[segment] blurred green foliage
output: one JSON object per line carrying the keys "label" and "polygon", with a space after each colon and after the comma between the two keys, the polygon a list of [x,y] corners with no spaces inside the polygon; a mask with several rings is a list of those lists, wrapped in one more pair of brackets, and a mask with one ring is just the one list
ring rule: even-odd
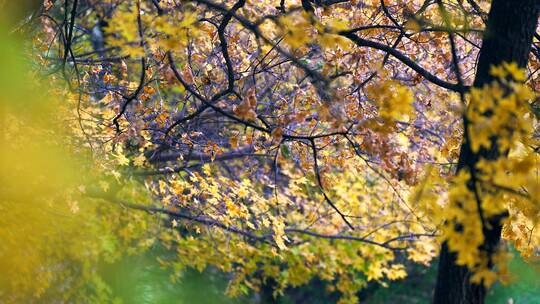
{"label": "blurred green foliage", "polygon": [[[227,298],[224,294],[227,283],[226,275],[215,270],[211,269],[201,272],[194,270],[186,270],[181,279],[175,283],[170,280],[171,270],[161,268],[155,257],[162,256],[164,252],[158,249],[142,255],[126,257],[122,261],[112,264],[103,264],[103,269],[105,280],[111,287],[115,296],[124,303],[137,303],[146,304],[161,303],[165,304],[182,303],[199,304],[228,303],[233,304],[256,303],[277,303],[281,304],[304,303],[316,304],[321,303],[334,303],[339,299],[338,295],[327,291],[325,285],[319,281],[313,281],[300,288],[287,289],[285,295],[276,299],[271,298],[271,290],[263,290],[259,293],[236,299]],[[373,304],[398,303],[402,304],[431,303],[431,295],[436,276],[436,262],[430,267],[414,266],[405,280],[388,283],[387,288],[377,284],[370,285],[359,294],[362,303]],[[511,269],[516,275],[514,282],[507,286],[495,285],[488,295],[486,303],[503,304],[509,303],[530,304],[540,303],[540,279],[537,268],[516,257],[510,265]]]}

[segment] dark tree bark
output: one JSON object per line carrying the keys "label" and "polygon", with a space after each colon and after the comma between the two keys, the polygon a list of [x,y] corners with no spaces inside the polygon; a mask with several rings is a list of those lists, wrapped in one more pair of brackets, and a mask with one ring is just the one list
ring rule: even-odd
{"label": "dark tree bark", "polygon": [[[540,4],[540,0],[493,0],[488,18],[486,31],[484,35],[474,86],[480,87],[495,80],[489,73],[491,65],[498,65],[504,62],[515,62],[521,67],[526,67],[534,33],[536,29]],[[439,267],[433,302],[437,304],[478,303],[484,303],[486,291],[483,285],[470,284],[471,272],[464,266],[455,265],[456,255],[448,250],[447,243],[442,245],[439,262]],[[474,168],[479,158],[496,159],[499,155],[497,147],[473,153],[468,142],[464,141],[461,147],[460,157],[458,163],[458,170],[465,168]],[[501,237],[501,220],[506,216],[502,214],[499,218],[489,220],[490,225],[483,230],[485,239],[482,249],[489,253],[493,253],[498,245]]]}

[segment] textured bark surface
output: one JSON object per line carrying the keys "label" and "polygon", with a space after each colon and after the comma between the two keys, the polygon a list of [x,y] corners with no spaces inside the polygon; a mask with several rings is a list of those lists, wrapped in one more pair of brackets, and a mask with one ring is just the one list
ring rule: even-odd
{"label": "textured bark surface", "polygon": [[[504,62],[516,62],[521,68],[526,66],[532,42],[532,38],[537,26],[538,14],[540,7],[540,0],[493,0],[491,7],[481,49],[474,86],[479,87],[494,80],[488,71],[492,65],[498,65]],[[481,285],[471,284],[469,281],[471,274],[466,267],[455,265],[456,254],[449,252],[447,245],[443,244],[440,255],[438,273],[434,296],[434,303],[438,304],[477,303],[484,303],[486,289]],[[466,167],[473,168],[480,157],[491,159],[498,158],[498,148],[481,151],[476,154],[472,152],[468,143],[463,142],[458,165],[458,171]],[[483,247],[488,252],[493,252],[500,241],[502,227],[500,222],[504,215],[490,222],[491,229],[484,229],[485,240]]]}

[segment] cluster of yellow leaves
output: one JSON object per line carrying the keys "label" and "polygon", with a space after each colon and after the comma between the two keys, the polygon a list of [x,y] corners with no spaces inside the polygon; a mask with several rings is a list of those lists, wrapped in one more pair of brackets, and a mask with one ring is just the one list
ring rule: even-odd
{"label": "cluster of yellow leaves", "polygon": [[[63,301],[70,302],[106,302],[110,300],[110,292],[103,283],[97,272],[98,260],[114,261],[127,251],[134,253],[149,247],[142,244],[147,227],[145,214],[128,213],[123,209],[108,203],[104,204],[89,197],[89,192],[102,192],[91,180],[97,177],[97,173],[79,174],[85,170],[96,170],[90,163],[73,157],[69,141],[64,133],[50,124],[54,116],[49,108],[47,123],[30,115],[32,111],[27,109],[25,113],[8,113],[2,105],[6,120],[2,125],[0,176],[2,187],[0,198],[0,207],[2,211],[0,235],[3,245],[0,251],[0,268],[3,274],[0,280],[0,293],[5,303],[15,303],[40,301],[51,302]],[[56,104],[55,111],[65,114],[61,109],[62,105]],[[89,293],[80,292],[81,288],[94,291]],[[54,104],[40,98],[40,102]],[[124,190],[131,188],[127,184]]]}
{"label": "cluster of yellow leaves", "polygon": [[[174,259],[161,261],[165,264],[171,266],[180,273],[185,266],[202,270],[211,265],[223,271],[234,273],[234,279],[229,283],[228,293],[233,296],[246,293],[250,290],[258,291],[266,280],[271,278],[277,282],[276,294],[280,294],[288,287],[306,284],[315,276],[332,283],[343,296],[342,303],[357,303],[356,292],[369,281],[397,280],[406,276],[405,267],[395,261],[394,251],[386,248],[357,241],[316,239],[306,235],[293,233],[290,229],[306,229],[320,234],[337,235],[346,228],[341,218],[335,214],[328,214],[329,205],[321,205],[322,199],[313,176],[306,176],[289,165],[284,165],[284,169],[291,178],[289,185],[266,196],[264,190],[269,182],[248,178],[231,179],[220,173],[218,166],[205,164],[199,172],[172,174],[166,179],[159,178],[149,182],[149,186],[169,210],[199,214],[224,225],[230,229],[243,231],[257,237],[269,236],[262,242],[257,242],[226,230],[222,227],[172,220],[172,229],[163,231],[161,238],[169,248],[178,251]],[[342,174],[329,176],[326,183],[329,192],[338,207],[355,219],[355,223],[362,228],[357,232],[346,233],[359,237],[364,236],[374,242],[383,243],[396,237],[406,237],[388,244],[396,247],[407,246],[410,260],[427,264],[436,253],[435,246],[429,237],[415,243],[413,234],[427,234],[425,223],[409,219],[410,212],[405,201],[396,201],[396,196],[386,190],[385,181],[362,173],[368,168],[356,162],[350,162]],[[186,229],[187,233],[179,233],[179,227]],[[377,199],[368,203],[370,196]]]}
{"label": "cluster of yellow leaves", "polygon": [[314,33],[314,29],[312,23],[312,18],[310,14],[305,12],[301,12],[285,16],[283,16],[278,19],[278,23],[281,29],[284,36],[284,41],[288,44],[295,49],[299,48],[313,41]]}
{"label": "cluster of yellow leaves", "polygon": [[280,16],[277,21],[277,23],[285,42],[295,50],[305,46],[310,43],[316,43],[322,47],[331,49],[339,47],[345,50],[349,50],[351,45],[351,41],[337,34],[340,32],[348,29],[348,25],[343,21],[336,18],[327,18],[330,20],[321,21],[311,14],[303,11],[299,13],[297,12],[288,15]]}
{"label": "cluster of yellow leaves", "polygon": [[120,47],[125,55],[131,56],[137,58],[144,56],[144,50],[140,45],[140,40],[138,23],[137,21],[139,12],[132,7],[130,7],[123,11],[118,9],[111,19],[107,29],[113,36],[108,42],[111,46]]}
{"label": "cluster of yellow leaves", "polygon": [[[534,96],[526,85],[517,81],[524,81],[524,72],[514,64],[505,63],[499,67],[493,67],[490,72],[499,79],[479,89],[473,88],[468,96],[469,104],[466,112],[467,130],[472,151],[476,153],[483,149],[498,157],[489,158],[481,158],[472,172],[467,168],[461,170],[446,183],[444,178],[434,177],[428,171],[429,179],[419,185],[415,193],[423,210],[435,219],[441,229],[441,240],[446,241],[450,250],[457,253],[457,264],[466,266],[474,272],[471,280],[476,283],[491,286],[496,280],[507,281],[509,277],[507,265],[509,255],[502,246],[493,253],[488,253],[482,247],[485,237],[484,232],[492,219],[500,217],[508,211],[510,216],[504,221],[503,237],[514,243],[516,248],[527,258],[531,258],[534,247],[538,245],[538,238],[534,232],[538,227],[538,220],[540,213],[539,181],[536,167],[539,159],[534,147],[535,143],[531,137],[532,131],[536,123],[529,107],[529,102]],[[448,197],[438,197],[436,193],[448,190]],[[492,263],[496,265],[494,269],[489,268]]]}
{"label": "cluster of yellow leaves", "polygon": [[415,109],[413,105],[414,97],[410,89],[400,84],[396,81],[388,80],[369,86],[366,90],[368,97],[372,100],[377,107],[379,116],[370,122],[369,126],[384,133],[388,133],[395,130],[397,120],[398,121],[407,121],[414,118]]}
{"label": "cluster of yellow leaves", "polygon": [[317,29],[319,34],[317,37],[317,42],[321,47],[331,49],[338,47],[344,50],[350,50],[352,43],[346,38],[337,34],[350,28],[345,21],[337,18],[328,18],[324,23],[320,22],[315,25]]}
{"label": "cluster of yellow leaves", "polygon": [[149,27],[155,30],[158,34],[156,38],[152,40],[153,46],[158,47],[165,51],[178,49],[178,47],[185,47],[187,44],[189,39],[197,36],[198,33],[197,16],[196,12],[186,11],[181,16],[171,15],[167,14],[167,15],[158,16]]}
{"label": "cluster of yellow leaves", "polygon": [[[0,238],[2,242],[0,249],[0,298],[2,303],[74,302],[81,303],[103,303],[112,301],[110,291],[99,275],[98,266],[100,261],[111,262],[121,257],[124,252],[135,253],[148,248],[147,230],[149,226],[148,217],[145,213],[131,213],[120,207],[91,198],[92,194],[100,193],[100,166],[85,158],[90,149],[78,123],[92,126],[92,116],[87,120],[78,118],[74,105],[77,98],[61,89],[58,79],[52,76],[45,81],[29,72],[33,70],[24,61],[20,54],[24,53],[13,37],[4,37],[4,29],[0,27],[0,43],[4,46],[0,51],[0,62],[10,76],[0,80],[0,111],[2,115],[0,126],[0,187]],[[132,183],[126,183],[119,196],[132,196],[142,201],[148,198]],[[128,162],[123,154],[118,154],[110,161],[124,166]],[[100,132],[93,127],[87,131]],[[113,176],[107,187],[115,181]]]}
{"label": "cluster of yellow leaves", "polygon": [[484,242],[484,237],[482,229],[482,222],[479,217],[479,212],[482,212],[478,208],[476,199],[474,193],[467,187],[471,177],[470,173],[465,170],[461,170],[451,181],[451,185],[449,191],[449,204],[445,216],[447,220],[441,229],[443,234],[446,238],[450,250],[458,252],[458,254],[456,262],[460,265],[465,265],[472,269],[477,265],[480,257],[480,245]]}
{"label": "cluster of yellow leaves", "polygon": [[107,42],[112,46],[119,47],[123,54],[136,58],[144,57],[145,51],[141,45],[142,34],[148,43],[152,52],[159,50],[163,52],[172,50],[176,50],[180,47],[185,47],[189,39],[197,36],[199,32],[199,28],[197,25],[197,13],[190,11],[186,11],[182,13],[167,14],[151,18],[144,11],[148,9],[143,2],[139,9],[127,3],[115,11],[115,13],[109,20],[109,24],[106,30],[110,37]]}
{"label": "cluster of yellow leaves", "polygon": [[[467,118],[469,121],[468,131],[470,138],[472,150],[477,153],[482,146],[486,149],[491,147],[493,138],[497,138],[497,144],[501,152],[514,148],[517,143],[527,144],[526,140],[532,131],[531,114],[528,102],[533,96],[532,92],[525,86],[514,82],[505,80],[507,76],[516,81],[524,79],[524,71],[519,70],[515,64],[509,64],[505,63],[500,67],[492,67],[491,72],[494,76],[500,77],[502,83],[494,82],[479,89],[473,88],[470,94],[470,103],[467,110]],[[510,89],[511,94],[507,93]]]}

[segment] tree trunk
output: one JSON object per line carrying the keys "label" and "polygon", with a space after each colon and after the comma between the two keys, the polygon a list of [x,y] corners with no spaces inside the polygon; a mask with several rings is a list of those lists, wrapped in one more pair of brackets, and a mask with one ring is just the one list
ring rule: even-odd
{"label": "tree trunk", "polygon": [[[503,62],[515,62],[521,67],[526,67],[534,33],[536,29],[540,4],[540,0],[493,0],[489,14],[480,54],[474,86],[479,87],[494,80],[488,71],[492,65],[499,65]],[[439,261],[439,267],[433,302],[437,304],[475,303],[484,303],[486,291],[483,285],[471,284],[469,280],[471,275],[466,266],[455,265],[456,255],[448,250],[447,243],[442,245]],[[473,168],[480,157],[490,159],[498,158],[498,148],[473,153],[468,142],[464,142],[461,147],[460,157],[458,163],[458,171],[466,167]],[[483,249],[492,253],[500,241],[502,227],[501,221],[504,216],[490,220],[491,227],[484,230],[485,239]]]}

